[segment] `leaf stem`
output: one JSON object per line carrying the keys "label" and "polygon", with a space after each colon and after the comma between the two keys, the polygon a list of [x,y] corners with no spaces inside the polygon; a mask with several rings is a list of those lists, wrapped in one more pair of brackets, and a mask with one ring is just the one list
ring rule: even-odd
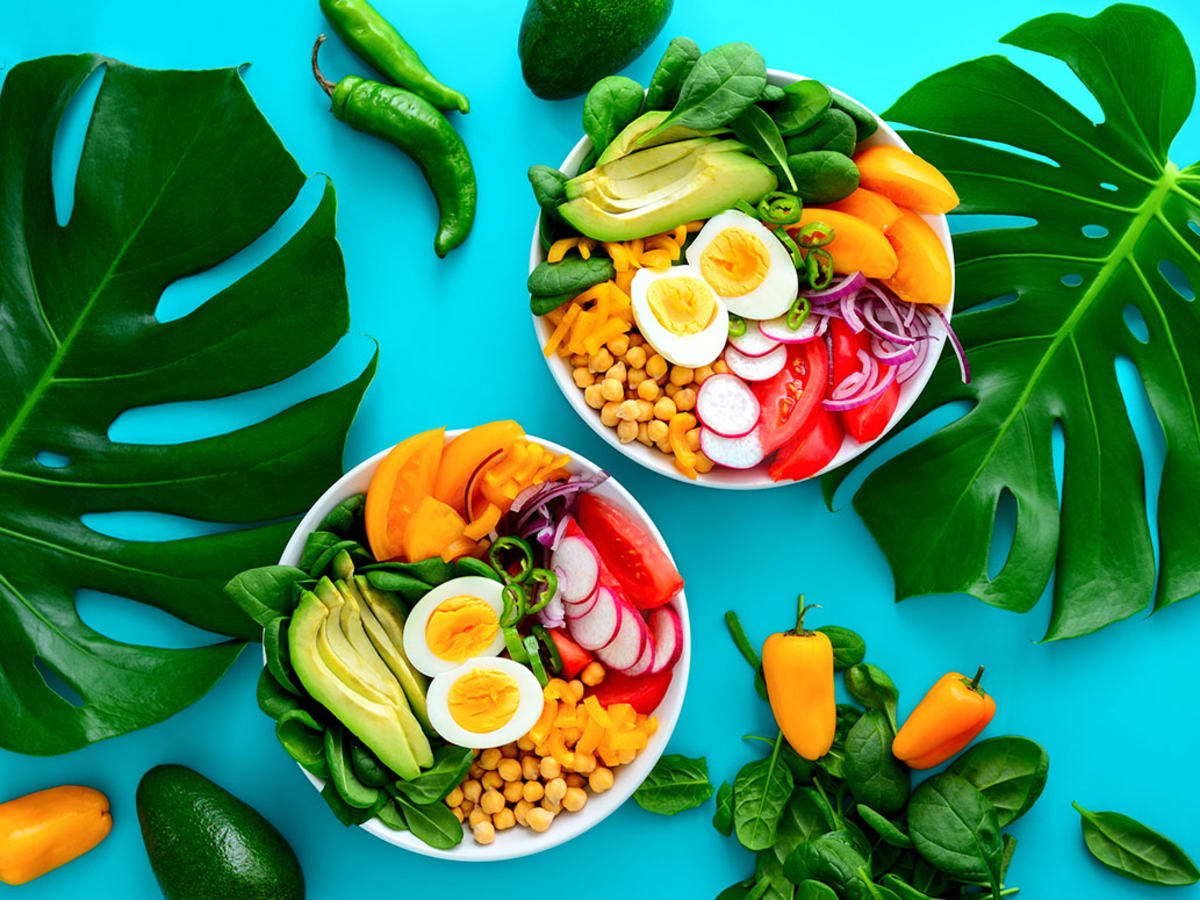
{"label": "leaf stem", "polygon": [[969,686],[972,691],[978,692],[981,679],[984,673],[985,667],[981,664]]}
{"label": "leaf stem", "polygon": [[326,78],[321,71],[318,65],[318,54],[320,46],[327,40],[326,35],[322,33],[317,38],[312,51],[312,71],[317,82],[327,94],[332,97],[335,86],[335,84]]}

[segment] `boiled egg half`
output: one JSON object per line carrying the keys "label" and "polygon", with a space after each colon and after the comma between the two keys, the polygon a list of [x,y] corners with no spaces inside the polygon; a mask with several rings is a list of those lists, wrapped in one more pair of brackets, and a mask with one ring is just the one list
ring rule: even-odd
{"label": "boiled egg half", "polygon": [[724,348],[728,335],[728,312],[696,267],[680,265],[661,270],[643,268],[638,270],[631,283],[631,296],[634,315],[640,333],[655,350],[673,364],[688,367],[700,367],[715,361]]}
{"label": "boiled egg half", "polygon": [[798,273],[784,244],[758,220],[738,210],[728,210],[709,219],[686,251],[686,258],[731,312],[745,318],[759,320],[775,318],[788,310],[798,295]]}
{"label": "boiled egg half", "polygon": [[497,656],[505,647],[500,624],[503,603],[500,583],[481,576],[467,576],[452,579],[430,590],[413,608],[407,619],[403,633],[403,648],[410,662],[422,673],[432,676],[460,667],[467,659]]}
{"label": "boiled egg half", "polygon": [[449,742],[460,746],[481,749],[495,747],[516,741],[529,732],[537,722],[544,708],[543,691],[537,679],[529,669],[507,658],[475,658],[450,671],[437,675],[430,684],[426,696],[430,722],[439,735]]}

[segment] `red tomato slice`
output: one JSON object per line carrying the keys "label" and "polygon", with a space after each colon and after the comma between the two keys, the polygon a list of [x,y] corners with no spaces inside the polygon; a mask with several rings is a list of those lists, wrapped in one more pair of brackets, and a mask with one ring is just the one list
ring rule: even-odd
{"label": "red tomato slice", "polygon": [[671,684],[672,670],[667,670],[658,674],[629,677],[619,672],[610,670],[600,684],[588,692],[594,695],[604,707],[619,703],[628,703],[639,713],[649,715],[653,713],[661,702]]}
{"label": "red tomato slice", "polygon": [[611,573],[631,602],[641,609],[650,609],[665,604],[683,588],[683,579],[655,538],[616,505],[592,493],[584,493],[579,499],[576,514],[580,526],[596,548],[606,569]]}
{"label": "red tomato slice", "polygon": [[[873,440],[883,433],[893,416],[899,401],[900,385],[894,380],[881,396],[868,403],[841,413],[842,423],[846,431],[858,442],[865,443]],[[865,332],[856,333],[842,320],[834,318],[831,322],[831,339],[833,351],[833,374],[830,387],[834,387],[862,366],[856,354],[861,349],[869,352],[869,338]]]}
{"label": "red tomato slice", "polygon": [[805,424],[824,396],[828,380],[829,362],[824,341],[817,339],[789,347],[787,363],[781,371],[770,379],[751,385],[761,405],[759,431],[764,450],[769,454],[793,438]]}
{"label": "red tomato slice", "polygon": [[595,660],[592,654],[582,648],[576,643],[560,628],[552,628],[547,631],[554,642],[563,664],[563,676],[568,680],[573,679],[591,662]]}
{"label": "red tomato slice", "polygon": [[804,428],[781,448],[769,468],[770,477],[776,481],[789,480],[801,480],[813,476],[831,462],[842,445],[845,433],[837,415],[818,405]]}

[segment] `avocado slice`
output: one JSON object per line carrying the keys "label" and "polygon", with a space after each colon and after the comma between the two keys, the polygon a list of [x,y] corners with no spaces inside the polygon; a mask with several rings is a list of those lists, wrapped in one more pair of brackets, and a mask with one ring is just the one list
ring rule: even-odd
{"label": "avocado slice", "polygon": [[371,585],[366,576],[355,576],[356,587],[364,602],[360,610],[363,627],[374,646],[400,683],[414,714],[428,734],[434,732],[428,717],[426,698],[428,679],[411,665],[403,649],[403,630],[406,616],[394,596]]}
{"label": "avocado slice", "polygon": [[356,690],[340,676],[352,670],[345,666],[335,671],[328,661],[337,658],[322,639],[336,629],[328,627],[335,616],[314,592],[304,591],[289,626],[289,648],[298,677],[309,694],[324,706],[389,767],[403,779],[411,779],[420,774],[420,768],[395,705]]}
{"label": "avocado slice", "polygon": [[332,582],[322,579],[314,589],[314,594],[330,614],[322,623],[317,636],[317,647],[327,666],[348,686],[376,702],[393,702],[399,694],[399,690],[390,690],[386,683],[378,683],[374,672],[361,663],[357,652],[342,629],[341,614],[345,601]]}
{"label": "avocado slice", "polygon": [[666,109],[647,112],[635,119],[620,132],[609,144],[600,155],[596,162],[596,166],[602,166],[636,151],[692,138],[710,136],[726,133],[730,129],[700,130],[678,125],[672,126],[643,142],[640,140],[655,129],[670,113]]}
{"label": "avocado slice", "polygon": [[[568,183],[568,201],[558,208],[567,222],[586,236],[603,241],[625,241],[657,234],[693,220],[708,218],[734,206],[739,199],[754,204],[777,186],[776,176],[765,164],[742,152],[746,146],[738,142],[706,138],[678,143],[693,145],[689,153],[662,166],[647,167],[644,171],[614,180],[610,177],[612,165],[627,164],[620,171],[636,173],[636,167],[629,162],[646,153],[654,153],[661,148],[640,151],[616,162],[593,170]],[[631,193],[635,187],[644,191],[640,198]]]}

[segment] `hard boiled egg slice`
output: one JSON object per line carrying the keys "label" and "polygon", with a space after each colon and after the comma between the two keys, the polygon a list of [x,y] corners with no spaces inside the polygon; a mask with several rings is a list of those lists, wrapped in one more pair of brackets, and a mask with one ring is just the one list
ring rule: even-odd
{"label": "hard boiled egg slice", "polygon": [[758,220],[738,210],[729,210],[713,217],[705,224],[685,253],[688,263],[699,270],[701,275],[731,312],[746,318],[758,320],[774,318],[786,312],[798,295],[798,274],[789,254],[780,240]]}
{"label": "hard boiled egg slice", "polygon": [[639,269],[631,282],[631,294],[634,316],[640,333],[656,351],[673,364],[688,367],[700,367],[715,361],[722,351],[728,336],[728,312],[696,269],[686,264],[662,270]]}
{"label": "hard boiled egg slice", "polygon": [[481,576],[468,576],[452,579],[429,591],[414,607],[408,617],[403,632],[404,651],[411,663],[424,674],[432,676],[457,668],[470,658],[496,656],[504,649],[504,641],[500,626],[500,618],[503,608],[500,583]]}
{"label": "hard boiled egg slice", "polygon": [[507,658],[477,658],[469,660],[459,667],[434,677],[427,691],[427,703],[430,722],[439,735],[452,744],[477,749],[497,747],[517,740],[529,732],[538,721],[544,706],[542,687],[529,669]]}

